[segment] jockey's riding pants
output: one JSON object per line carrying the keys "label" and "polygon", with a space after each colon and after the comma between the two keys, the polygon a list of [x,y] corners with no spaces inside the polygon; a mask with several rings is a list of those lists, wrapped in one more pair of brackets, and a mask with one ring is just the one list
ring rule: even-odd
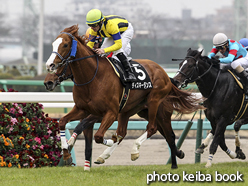
{"label": "jockey's riding pants", "polygon": [[[134,32],[133,28],[131,23],[128,23],[128,27],[126,31],[124,31],[121,35],[122,44],[122,48],[118,50],[114,51],[113,52],[113,57],[115,57],[118,53],[123,52],[127,57],[131,52],[131,48],[130,41],[132,40]],[[105,38],[103,43],[101,47],[102,48],[104,49],[105,48],[112,46],[114,43],[114,41],[112,37],[108,37],[110,38]]]}
{"label": "jockey's riding pants", "polygon": [[221,69],[225,66],[230,66],[234,69],[236,69],[239,65],[243,67],[244,69],[248,68],[248,53],[247,51],[247,55],[244,57],[237,59],[232,62],[227,64],[221,63],[220,67]]}

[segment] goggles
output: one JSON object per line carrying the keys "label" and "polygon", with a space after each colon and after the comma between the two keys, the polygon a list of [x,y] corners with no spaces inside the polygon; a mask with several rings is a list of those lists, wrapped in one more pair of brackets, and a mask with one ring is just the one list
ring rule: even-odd
{"label": "goggles", "polygon": [[228,45],[223,45],[225,46],[219,46],[215,48],[218,50],[222,50],[228,47],[226,46]]}
{"label": "goggles", "polygon": [[98,23],[94,23],[96,24],[88,24],[89,27],[96,27],[100,24]]}

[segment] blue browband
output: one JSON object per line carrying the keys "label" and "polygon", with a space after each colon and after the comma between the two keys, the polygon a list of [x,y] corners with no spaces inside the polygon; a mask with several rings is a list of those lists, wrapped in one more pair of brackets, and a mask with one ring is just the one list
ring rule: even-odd
{"label": "blue browband", "polygon": [[71,57],[75,58],[77,50],[77,40],[75,40],[74,36],[71,34],[66,32],[62,32],[62,34],[66,34],[70,36],[72,39],[72,43],[70,51],[70,57]]}

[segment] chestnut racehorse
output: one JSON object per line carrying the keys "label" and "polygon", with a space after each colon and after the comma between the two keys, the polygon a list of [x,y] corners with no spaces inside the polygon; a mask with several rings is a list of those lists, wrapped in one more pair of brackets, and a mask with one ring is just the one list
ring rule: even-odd
{"label": "chestnut racehorse", "polygon": [[[64,136],[65,125],[70,121],[83,119],[91,114],[97,117],[101,117],[102,121],[99,129],[94,136],[96,143],[102,143],[108,146],[112,146],[115,142],[120,142],[122,138],[126,135],[126,130],[129,117],[138,112],[144,110],[148,120],[147,131],[139,138],[135,148],[133,148],[133,156],[137,156],[139,147],[143,141],[152,136],[157,131],[157,125],[156,118],[158,121],[157,112],[158,108],[161,102],[165,101],[166,105],[161,109],[165,112],[172,113],[170,107],[192,108],[186,111],[194,111],[201,107],[195,104],[196,98],[192,97],[190,93],[187,93],[178,89],[171,83],[170,79],[164,70],[156,63],[150,60],[143,59],[135,60],[141,64],[145,68],[149,75],[153,85],[153,89],[143,90],[131,90],[129,98],[124,108],[119,112],[119,104],[123,91],[123,87],[119,79],[114,72],[113,68],[105,57],[98,57],[90,48],[86,46],[84,39],[78,35],[78,25],[73,26],[65,29],[57,38],[53,43],[53,52],[46,64],[48,71],[59,74],[63,72],[65,67],[69,66],[73,76],[73,80],[75,84],[73,88],[73,96],[75,104],[73,108],[68,114],[61,118],[59,122],[60,126],[63,155],[65,162],[71,158],[68,149]],[[112,137],[112,140],[103,140],[104,134],[112,124],[118,118],[118,127],[116,136]],[[171,151],[172,157],[172,169],[177,167],[175,158],[176,149],[172,147]],[[172,133],[168,133],[163,128],[162,135],[166,133],[167,138],[172,138]],[[162,123],[166,121],[160,118]],[[178,102],[172,103],[175,99]]]}

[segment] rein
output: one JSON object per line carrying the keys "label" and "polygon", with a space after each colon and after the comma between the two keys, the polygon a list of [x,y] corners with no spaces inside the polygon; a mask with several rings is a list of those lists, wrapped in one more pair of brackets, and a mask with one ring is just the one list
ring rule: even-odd
{"label": "rein", "polygon": [[[59,78],[63,78],[63,80],[65,80],[69,78],[71,78],[74,83],[74,85],[78,86],[82,86],[91,83],[95,77],[98,71],[99,64],[98,55],[96,54],[92,54],[94,55],[87,56],[80,58],[75,59],[75,58],[77,51],[77,40],[75,40],[75,38],[72,34],[65,32],[60,33],[62,34],[66,34],[72,38],[72,44],[69,52],[65,57],[61,56],[58,52],[53,51],[52,53],[55,53],[61,60],[62,61],[55,66],[53,66],[54,69],[60,67],[65,66],[61,74],[59,75],[55,73]],[[90,81],[87,82],[82,84],[77,84],[74,80],[72,72],[69,76],[65,77],[65,73],[67,68],[69,64],[73,62],[90,58],[97,56],[97,67],[95,73],[93,77]]]}

